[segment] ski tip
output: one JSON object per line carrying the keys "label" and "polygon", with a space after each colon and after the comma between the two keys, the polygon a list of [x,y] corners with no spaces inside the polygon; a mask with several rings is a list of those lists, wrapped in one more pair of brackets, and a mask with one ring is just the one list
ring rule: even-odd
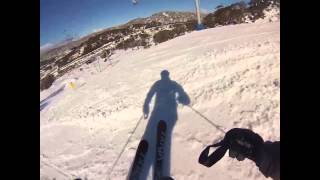
{"label": "ski tip", "polygon": [[164,123],[165,125],[166,121],[164,120],[160,120],[159,123]]}
{"label": "ski tip", "polygon": [[161,179],[159,180],[175,180],[173,178],[168,176],[169,177],[161,177]]}
{"label": "ski tip", "polygon": [[158,126],[166,127],[166,121],[162,120],[160,120],[158,124]]}
{"label": "ski tip", "polygon": [[145,140],[141,140],[138,147],[145,148],[149,147],[148,146],[148,142]]}

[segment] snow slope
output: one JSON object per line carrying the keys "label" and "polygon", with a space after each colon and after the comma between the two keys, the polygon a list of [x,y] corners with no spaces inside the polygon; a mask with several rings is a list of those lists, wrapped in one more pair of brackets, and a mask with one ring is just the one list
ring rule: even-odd
{"label": "snow slope", "polygon": [[[193,32],[149,48],[134,51],[120,52],[113,56],[112,61],[117,62],[112,65],[107,62],[101,62],[102,72],[95,70],[93,64],[83,66],[82,70],[78,69],[56,81],[50,89],[40,92],[41,100],[45,99],[65,84],[67,78],[74,80],[76,89],[65,88],[58,95],[50,97],[50,102],[40,113],[40,159],[40,179],[69,179],[77,177],[100,180],[105,179],[120,180],[125,179],[134,156],[136,148],[147,124],[147,120],[142,121],[112,172],[110,170],[136,124],[142,115],[142,106],[147,93],[154,82],[160,79],[160,72],[165,69],[169,70],[171,79],[180,84],[191,98],[191,106],[211,121],[221,126],[226,130],[236,127],[249,128],[260,134],[266,140],[280,140],[280,22],[260,23],[233,25]],[[201,180],[212,179],[219,180],[266,179],[258,170],[254,163],[248,160],[239,162],[226,156],[210,169],[198,164],[198,156],[205,146],[221,138],[223,134],[199,115],[186,106],[178,105],[178,120],[173,130],[171,150],[171,175],[178,180]]]}

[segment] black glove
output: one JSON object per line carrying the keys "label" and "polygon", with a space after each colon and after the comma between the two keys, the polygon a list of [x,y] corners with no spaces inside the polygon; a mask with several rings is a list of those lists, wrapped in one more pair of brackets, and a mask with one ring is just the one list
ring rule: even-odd
{"label": "black glove", "polygon": [[[259,150],[264,142],[262,138],[259,135],[248,129],[233,128],[226,133],[224,139],[218,143],[206,147],[201,154],[199,158],[199,163],[204,165],[210,167],[222,158],[225,154],[229,148],[229,156],[233,158],[237,158],[240,162],[246,158],[252,159],[251,160],[255,161],[258,155]],[[210,146],[211,147],[218,147],[215,152],[208,156]]]}
{"label": "black glove", "polygon": [[235,158],[240,161],[244,160],[246,158],[250,159],[254,161],[255,161],[258,155],[259,151],[259,150],[262,146],[264,142],[261,136],[248,129],[245,129],[236,128],[232,129],[226,133],[225,138],[227,142],[229,150],[229,157]]}

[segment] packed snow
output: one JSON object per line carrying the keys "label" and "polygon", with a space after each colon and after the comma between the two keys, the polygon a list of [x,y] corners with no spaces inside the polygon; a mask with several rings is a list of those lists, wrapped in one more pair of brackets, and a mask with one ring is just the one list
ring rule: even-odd
{"label": "packed snow", "polygon": [[[111,57],[111,61],[100,61],[98,65],[94,63],[80,67],[58,79],[50,88],[40,92],[40,176],[42,180],[51,179],[70,179],[78,177],[94,180],[106,179],[117,180],[125,180],[134,157],[136,148],[147,126],[148,120],[142,119],[119,160],[111,172],[111,169],[137,123],[142,117],[142,109],[145,98],[151,87],[160,77],[160,71],[167,69],[170,73],[170,78],[181,86],[190,98],[190,107],[179,104],[177,109],[178,119],[173,129],[171,144],[170,173],[175,180],[241,180],[266,179],[251,160],[245,160],[240,162],[225,155],[223,159],[210,168],[198,164],[198,157],[205,146],[217,141],[223,137],[223,133],[210,124],[204,117],[226,130],[236,127],[243,128],[249,128],[258,133],[266,140],[280,140],[280,22],[270,22],[232,25],[192,32],[152,47],[144,49],[117,52]],[[149,110],[152,113],[153,99]],[[202,115],[197,114],[194,109]]]}

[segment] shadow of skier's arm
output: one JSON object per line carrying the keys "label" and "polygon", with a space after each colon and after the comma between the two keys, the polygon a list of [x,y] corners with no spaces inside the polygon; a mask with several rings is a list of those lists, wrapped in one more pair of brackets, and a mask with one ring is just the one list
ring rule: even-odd
{"label": "shadow of skier's arm", "polygon": [[184,105],[189,105],[191,101],[190,100],[189,96],[188,95],[184,90],[182,86],[177,83],[176,84],[176,92],[178,93],[178,97],[177,98],[178,102]]}
{"label": "shadow of skier's arm", "polygon": [[157,87],[157,83],[158,82],[154,83],[147,94],[146,98],[144,102],[143,109],[143,113],[144,119],[147,119],[149,114],[149,105],[153,96],[156,92]]}

